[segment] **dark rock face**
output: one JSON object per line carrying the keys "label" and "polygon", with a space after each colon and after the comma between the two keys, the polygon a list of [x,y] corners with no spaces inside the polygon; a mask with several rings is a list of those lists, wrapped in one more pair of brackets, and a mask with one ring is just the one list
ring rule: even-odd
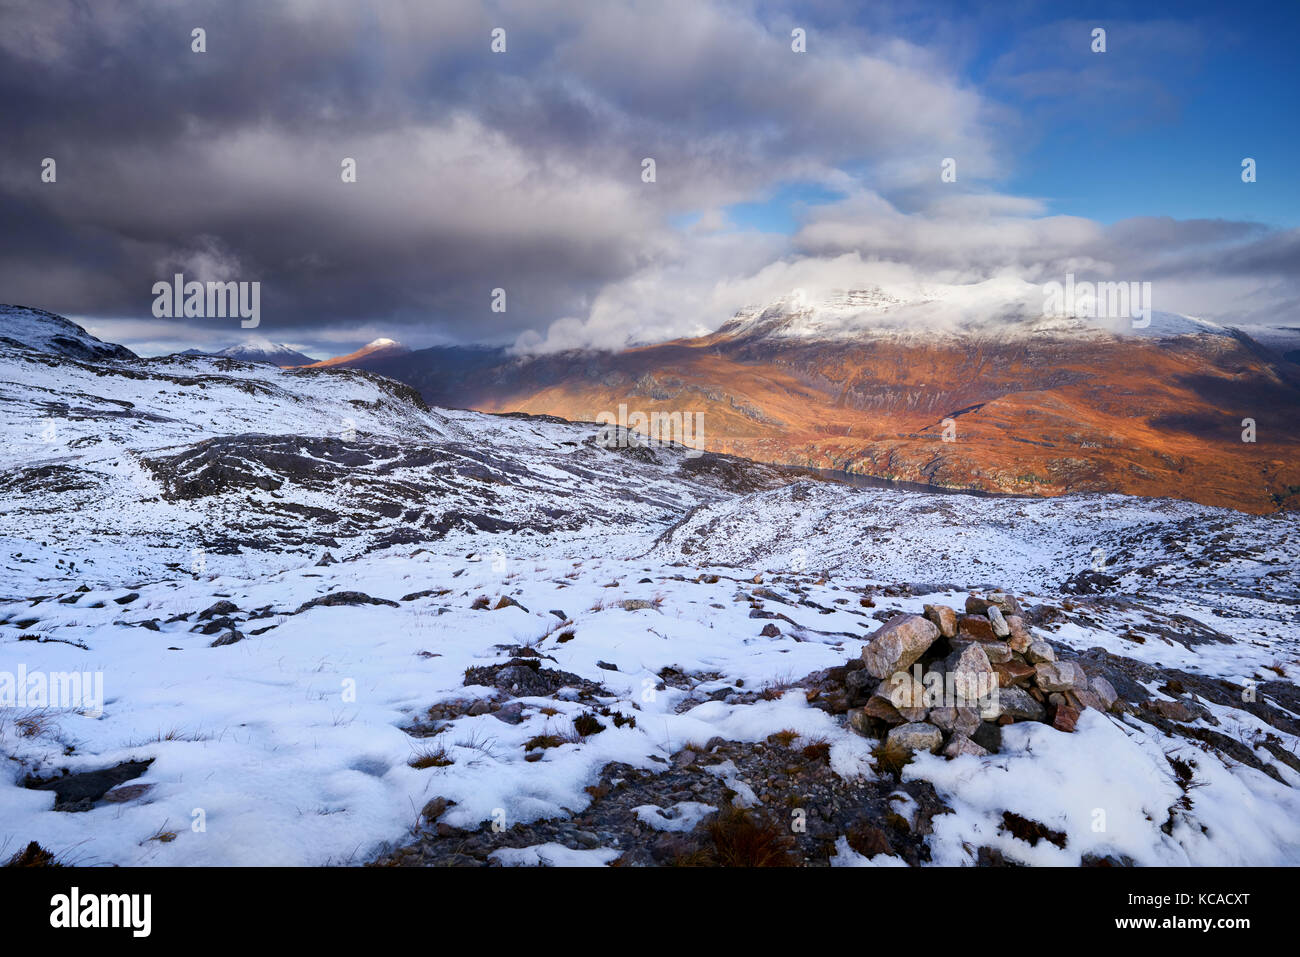
{"label": "dark rock face", "polygon": [[152,763],[151,759],[124,762],[113,767],[99,770],[65,774],[50,778],[41,778],[30,776],[23,781],[24,786],[31,789],[54,791],[56,796],[55,811],[88,811],[111,789],[124,782],[142,776]]}
{"label": "dark rock face", "polygon": [[321,606],[360,605],[383,605],[393,607],[399,607],[398,603],[387,599],[377,598],[358,591],[341,590],[312,599],[302,604],[293,614],[299,614],[311,608]]}
{"label": "dark rock face", "polygon": [[218,616],[229,616],[234,613],[239,611],[238,606],[227,600],[220,600],[199,613],[198,618],[201,621],[206,621]]}
{"label": "dark rock face", "polygon": [[479,685],[496,688],[514,697],[539,697],[553,695],[563,688],[574,688],[579,697],[586,698],[609,694],[602,686],[574,674],[558,670],[542,668],[539,659],[514,658],[508,663],[471,668],[466,671],[464,682],[466,686]]}
{"label": "dark rock face", "polygon": [[[623,522],[630,510],[648,514],[669,509],[671,503],[643,481],[627,481],[637,474],[655,473],[686,483],[705,501],[728,494],[771,488],[810,477],[805,473],[712,454],[692,457],[658,448],[641,448],[645,454],[625,463],[627,449],[602,449],[589,435],[583,452],[546,458],[547,464],[569,477],[539,476],[516,450],[497,450],[487,443],[441,441],[437,445],[333,438],[242,434],[205,440],[171,454],[146,456],[140,460],[162,485],[165,500],[204,503],[259,495],[255,520],[241,530],[249,547],[268,548],[308,544],[337,549],[339,541],[366,535],[370,548],[435,541],[454,531],[543,535]],[[319,498],[311,493],[328,494],[330,508],[294,498]],[[535,500],[532,508],[518,508],[521,495]],[[42,477],[7,477],[8,481],[40,482]],[[78,473],[64,477],[64,482],[80,482]]]}

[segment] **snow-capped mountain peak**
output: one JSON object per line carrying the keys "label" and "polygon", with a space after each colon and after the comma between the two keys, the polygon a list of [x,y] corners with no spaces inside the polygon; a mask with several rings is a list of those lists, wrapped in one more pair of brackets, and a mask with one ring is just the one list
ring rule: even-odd
{"label": "snow-capped mountain peak", "polygon": [[950,338],[973,337],[1003,339],[1045,336],[1083,337],[1132,335],[1165,337],[1199,334],[1227,335],[1226,328],[1205,320],[1151,309],[1149,290],[1125,283],[1121,310],[1108,299],[1106,289],[1071,280],[1063,308],[1053,308],[1047,286],[1010,277],[1000,277],[976,283],[950,284],[928,282],[867,284],[859,288],[821,291],[797,290],[769,302],[740,309],[714,335],[723,340],[828,340],[893,338],[917,336]]}
{"label": "snow-capped mountain peak", "polygon": [[320,367],[341,366],[363,363],[373,360],[406,354],[411,351],[406,346],[396,340],[385,337],[378,337],[359,349],[346,355],[338,356],[323,360],[313,364]]}
{"label": "snow-capped mountain peak", "polygon": [[306,365],[315,361],[310,357],[286,344],[275,342],[259,337],[226,348],[212,354],[220,357],[238,359],[246,361],[265,362],[282,366]]}

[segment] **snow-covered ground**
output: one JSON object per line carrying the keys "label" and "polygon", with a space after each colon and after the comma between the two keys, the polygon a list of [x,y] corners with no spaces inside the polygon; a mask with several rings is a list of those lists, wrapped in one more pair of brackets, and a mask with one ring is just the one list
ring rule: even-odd
{"label": "snow-covered ground", "polygon": [[[842,781],[884,782],[868,740],[810,701],[800,679],[854,658],[883,619],[937,602],[961,608],[968,589],[1001,586],[1054,611],[1036,625],[1056,645],[1126,669],[1154,700],[1178,697],[1176,682],[1203,690],[1195,718],[1174,731],[1132,715],[1086,711],[1073,735],[1033,722],[1006,727],[1001,752],[983,757],[921,755],[903,770],[903,784],[929,782],[946,808],[923,838],[933,864],[970,864],[981,847],[1028,864],[1077,864],[1086,854],[1148,864],[1300,864],[1300,763],[1295,675],[1300,674],[1300,522],[1293,516],[1254,517],[1183,503],[1097,495],[1034,501],[851,488],[718,456],[689,457],[680,449],[604,449],[589,426],[427,409],[403,386],[346,369],[298,371],[202,357],[143,360],[60,353],[38,316],[15,324],[0,355],[0,699],[6,673],[102,675],[102,710],[16,703],[0,708],[0,859],[34,840],[70,862],[181,865],[363,863],[409,839],[430,800],[446,802],[439,825],[466,830],[569,818],[593,804],[592,787],[612,762],[659,773],[686,747],[713,739],[760,743],[778,731],[829,745],[829,768]],[[608,864],[629,848],[605,839],[583,846],[542,840],[492,852],[496,864]],[[36,784],[132,763],[151,763],[77,810]],[[688,829],[710,812],[705,801],[638,807],[647,834]],[[545,691],[476,681],[531,656],[563,684]],[[1030,845],[999,826],[1008,810],[1067,836]],[[1213,692],[1255,682],[1263,705],[1246,711]],[[886,854],[865,858],[841,840],[833,864],[902,863]],[[722,767],[731,791],[762,804],[760,785]],[[604,728],[585,734],[574,721],[596,713]],[[1193,769],[1181,783],[1174,758]]]}

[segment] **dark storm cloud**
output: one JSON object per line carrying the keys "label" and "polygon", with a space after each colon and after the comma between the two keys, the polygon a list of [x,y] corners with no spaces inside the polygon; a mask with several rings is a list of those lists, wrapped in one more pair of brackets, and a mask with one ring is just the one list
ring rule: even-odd
{"label": "dark storm cloud", "polygon": [[[152,5],[32,5],[6,15],[6,55],[0,59],[0,91],[8,146],[0,195],[0,217],[6,225],[0,283],[9,298],[80,314],[147,316],[152,282],[176,269],[207,267],[211,277],[262,280],[265,313],[277,327],[372,318],[483,317],[491,287],[513,286],[519,322],[557,309],[556,298],[612,277],[636,260],[632,245],[615,232],[566,235],[563,224],[546,234],[501,203],[472,207],[481,192],[518,187],[521,177],[546,175],[541,156],[531,168],[524,147],[514,147],[516,164],[498,164],[504,183],[476,174],[472,141],[491,132],[459,124],[445,157],[430,140],[456,126],[452,113],[478,93],[466,78],[468,50],[480,50],[478,66],[517,65],[527,57],[487,62],[488,18],[471,6],[440,6],[436,29],[418,29],[405,46],[394,31],[413,24],[344,5],[302,7],[247,4]],[[564,201],[547,203],[543,187],[514,197],[555,213],[574,212]],[[45,155],[58,161],[58,183],[42,184],[35,175]],[[344,155],[359,161],[359,183],[345,186],[338,175]],[[206,28],[208,52],[190,51],[192,27]]]}
{"label": "dark storm cloud", "polygon": [[[902,181],[917,174],[904,160],[919,140],[963,148],[973,167],[994,168],[978,97],[951,81],[915,48],[836,50],[831,39],[817,59],[793,59],[787,18],[733,4],[669,3],[635,7],[578,3],[79,3],[54,1],[6,6],[0,73],[5,148],[0,168],[0,287],[5,298],[86,317],[148,318],[152,283],[183,270],[190,279],[261,280],[265,335],[319,341],[368,322],[409,329],[416,338],[509,338],[583,309],[602,287],[681,252],[669,223],[676,214],[740,201],[786,176],[828,176],[839,161],[865,162]],[[489,52],[490,30],[507,28],[507,54]],[[491,290],[507,289],[508,313],[489,313]],[[358,183],[339,180],[344,156],[358,160]],[[57,160],[58,183],[40,183],[40,162]],[[657,159],[658,183],[640,181],[644,156]],[[206,29],[207,53],[191,52],[192,28]]]}

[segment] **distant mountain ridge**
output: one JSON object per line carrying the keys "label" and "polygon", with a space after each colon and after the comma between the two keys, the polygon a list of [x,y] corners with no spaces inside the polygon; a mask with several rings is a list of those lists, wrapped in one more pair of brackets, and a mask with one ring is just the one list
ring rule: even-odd
{"label": "distant mountain ridge", "polygon": [[313,364],[316,360],[282,343],[278,343],[263,339],[254,339],[213,352],[195,349],[184,350],[181,355],[201,355],[255,362],[262,362],[280,366],[303,366]]}
{"label": "distant mountain ridge", "polygon": [[[502,348],[444,347],[369,357],[355,365],[415,386],[430,404],[495,412],[524,412],[589,422],[624,407],[650,415],[703,414],[702,448],[766,462],[850,472],[898,482],[1041,496],[1088,490],[1176,498],[1258,512],[1300,507],[1300,441],[1292,427],[1300,408],[1300,368],[1281,340],[1265,346],[1247,333],[1195,318],[1152,311],[1149,324],[1109,323],[1072,316],[1043,316],[1041,299],[1013,309],[1006,287],[901,295],[885,290],[859,290],[810,302],[794,296],[737,313],[712,334],[609,352],[576,350],[520,356]],[[1248,420],[1254,424],[1254,442],[1242,441]],[[985,313],[985,299],[1000,311]]]}

